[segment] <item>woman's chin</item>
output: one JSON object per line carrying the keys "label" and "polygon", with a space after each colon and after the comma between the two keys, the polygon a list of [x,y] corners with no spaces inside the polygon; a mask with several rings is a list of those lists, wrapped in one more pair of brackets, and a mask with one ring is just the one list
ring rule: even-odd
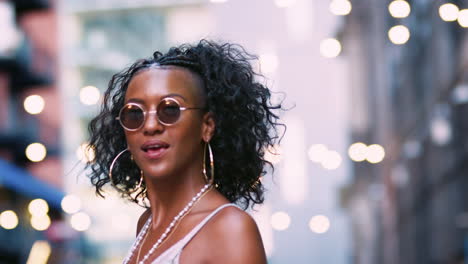
{"label": "woman's chin", "polygon": [[160,168],[148,167],[150,168],[143,169],[145,180],[157,180],[164,180],[169,179],[169,175],[171,175],[170,170],[164,168]]}

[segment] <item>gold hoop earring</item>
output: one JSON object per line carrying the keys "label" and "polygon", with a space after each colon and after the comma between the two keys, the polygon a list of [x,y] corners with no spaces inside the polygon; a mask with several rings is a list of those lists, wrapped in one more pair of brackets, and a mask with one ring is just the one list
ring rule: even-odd
{"label": "gold hoop earring", "polygon": [[[212,184],[214,183],[214,162],[213,153],[210,145],[209,142],[206,142],[205,144],[203,158],[203,174],[207,183]],[[209,161],[210,165],[210,177],[208,177],[206,167],[206,149],[208,148]]]}
{"label": "gold hoop earring", "polygon": [[[127,149],[125,149],[116,155],[111,164],[109,170],[109,174],[108,174],[110,181],[111,185],[119,191],[124,191],[120,189],[114,184],[114,182],[112,176],[112,171],[116,162],[121,155],[127,151],[129,151],[128,147]],[[139,189],[142,185],[143,181],[143,172],[144,171],[140,170],[140,180],[138,184],[135,188],[135,190]],[[133,158],[130,159],[133,160]]]}

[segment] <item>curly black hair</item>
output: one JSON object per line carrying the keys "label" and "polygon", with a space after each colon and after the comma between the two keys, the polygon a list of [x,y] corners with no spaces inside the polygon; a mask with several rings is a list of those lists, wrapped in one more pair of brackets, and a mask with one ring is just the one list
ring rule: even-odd
{"label": "curly black hair", "polygon": [[[282,110],[281,103],[273,105],[270,100],[271,92],[266,86],[258,81],[262,76],[254,72],[251,62],[258,58],[246,52],[240,45],[202,40],[195,45],[185,44],[172,48],[166,54],[156,51],[151,58],[139,60],[126,69],[112,77],[105,93],[101,112],[89,123],[90,142],[96,157],[86,165],[92,170],[89,176],[96,189],[96,193],[102,196],[102,187],[110,181],[108,174],[111,163],[118,153],[127,148],[123,129],[115,119],[124,103],[125,93],[132,78],[140,71],[155,66],[176,66],[186,68],[202,78],[208,111],[213,113],[216,126],[215,132],[210,142],[215,156],[215,183],[218,189],[229,201],[237,203],[247,208],[251,205],[264,203],[264,188],[259,178],[266,174],[266,167],[273,169],[273,165],[263,156],[280,139],[277,126],[285,126],[279,120],[279,114],[274,110]],[[112,172],[113,183],[121,189],[123,196],[137,202],[136,197],[146,192],[140,191],[137,196],[131,193],[140,180],[140,170],[130,158],[121,158]]]}

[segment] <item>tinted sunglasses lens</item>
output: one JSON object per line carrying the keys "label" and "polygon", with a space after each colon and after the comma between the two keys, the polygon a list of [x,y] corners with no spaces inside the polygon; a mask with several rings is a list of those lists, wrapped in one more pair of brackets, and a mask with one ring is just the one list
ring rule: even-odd
{"label": "tinted sunglasses lens", "polygon": [[133,130],[133,129],[137,129],[143,124],[144,120],[144,113],[142,109],[138,106],[134,105],[127,105],[123,107],[120,113],[120,119],[121,123],[125,128]]}
{"label": "tinted sunglasses lens", "polygon": [[176,122],[179,119],[181,110],[180,111],[180,106],[177,102],[177,101],[166,99],[162,101],[161,101],[159,105],[158,104],[157,112],[159,120],[163,123],[168,124],[172,124]]}

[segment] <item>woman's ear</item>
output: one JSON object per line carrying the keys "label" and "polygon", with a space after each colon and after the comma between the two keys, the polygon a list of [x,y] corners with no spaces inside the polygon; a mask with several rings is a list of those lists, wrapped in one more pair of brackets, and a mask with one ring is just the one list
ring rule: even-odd
{"label": "woman's ear", "polygon": [[214,134],[215,128],[216,127],[213,113],[212,112],[208,112],[204,114],[202,122],[202,135],[203,141],[208,142],[209,142]]}

